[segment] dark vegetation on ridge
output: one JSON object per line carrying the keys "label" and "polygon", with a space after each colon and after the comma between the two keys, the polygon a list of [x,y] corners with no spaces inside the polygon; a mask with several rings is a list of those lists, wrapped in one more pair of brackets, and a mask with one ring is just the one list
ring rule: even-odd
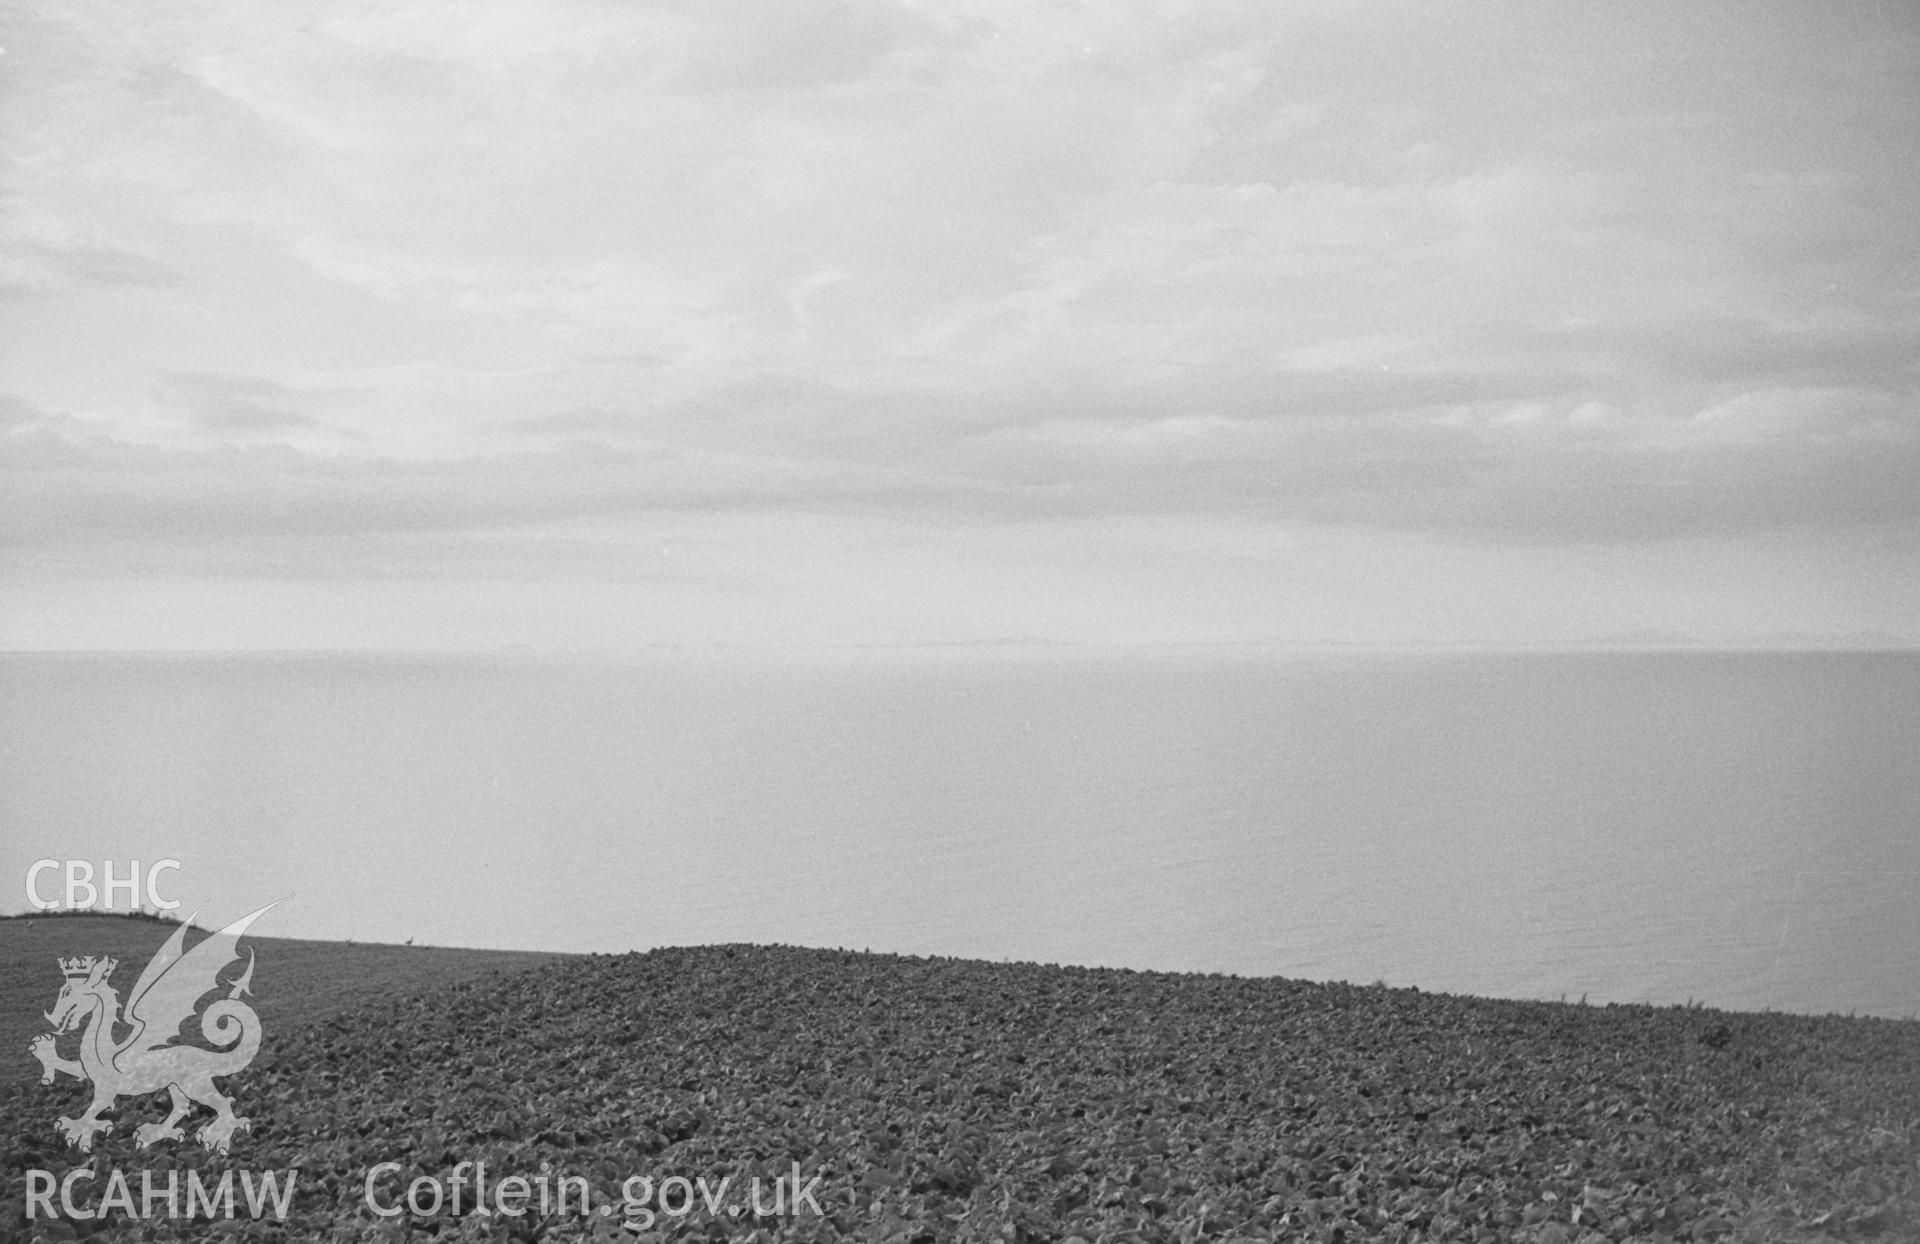
{"label": "dark vegetation on ridge", "polygon": [[46,910],[7,914],[0,914],[0,921],[30,921],[46,919],[115,919],[140,921],[170,925],[178,924],[184,919],[163,911],[133,910],[124,911],[55,908]]}
{"label": "dark vegetation on ridge", "polygon": [[[485,1161],[493,1179],[551,1168],[591,1179],[597,1201],[619,1202],[624,1178],[817,1175],[823,1215],[780,1220],[663,1214],[643,1238],[935,1241],[1464,1240],[1526,1241],[1920,1239],[1920,1024],[1902,1021],[1490,1000],[1352,985],[1015,965],[744,945],[551,960],[540,967],[381,996],[275,1030],[254,1065],[227,1084],[253,1125],[222,1160],[187,1144],[135,1151],[132,1125],[161,1114],[161,1099],[127,1103],[93,1160],[98,1168],[298,1168],[301,1183],[289,1222],[245,1224],[246,1238],[632,1239],[614,1218],[463,1217],[376,1219],[361,1201],[366,1171],[382,1161],[404,1166],[390,1193],[418,1174],[447,1179],[460,1160]],[[83,1158],[60,1145],[52,1119],[83,1104],[73,1080],[44,1087],[22,1069],[0,1091],[9,1229],[22,1228],[22,1169],[66,1170]],[[110,1225],[118,1238],[204,1238],[208,1223]]]}

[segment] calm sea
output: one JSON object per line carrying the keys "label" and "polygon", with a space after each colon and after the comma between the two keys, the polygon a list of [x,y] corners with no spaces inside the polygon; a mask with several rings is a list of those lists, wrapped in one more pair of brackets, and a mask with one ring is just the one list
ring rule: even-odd
{"label": "calm sea", "polygon": [[666,655],[622,664],[404,655],[0,656],[0,911],[25,910],[24,874],[34,859],[181,860],[161,889],[217,922],[284,898],[256,931],[291,936],[597,951],[716,941],[784,942],[916,953],[1338,979],[1497,995],[1910,1015],[1920,1013],[1920,653],[1672,653],[1338,656],[996,650],[793,658]]}

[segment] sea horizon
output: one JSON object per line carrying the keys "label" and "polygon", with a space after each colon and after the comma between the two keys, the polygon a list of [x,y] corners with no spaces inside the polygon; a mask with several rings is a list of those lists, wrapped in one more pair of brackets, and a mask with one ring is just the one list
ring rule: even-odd
{"label": "sea horizon", "polygon": [[843,649],[809,663],[730,648],[605,660],[527,653],[39,653],[2,656],[9,872],[43,858],[182,860],[168,882],[215,920],[285,897],[268,935],[599,953],[673,944],[756,941],[1096,966],[1384,983],[1446,992],[1907,1016],[1920,1010],[1920,927],[1904,898],[1920,880],[1920,847],[1907,827],[1920,798],[1907,753],[1920,659],[1910,652],[1566,651],[1326,653],[1184,645],[1141,651],[1075,647]]}

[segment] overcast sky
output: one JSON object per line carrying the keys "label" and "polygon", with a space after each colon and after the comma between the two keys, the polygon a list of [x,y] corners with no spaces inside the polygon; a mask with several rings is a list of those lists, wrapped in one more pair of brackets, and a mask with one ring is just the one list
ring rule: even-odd
{"label": "overcast sky", "polygon": [[1263,640],[1557,642],[1655,629],[1731,641],[1778,631],[1920,635],[1920,13],[1908,3],[1326,3],[436,2],[99,4],[74,1],[0,16],[0,647],[301,647]]}

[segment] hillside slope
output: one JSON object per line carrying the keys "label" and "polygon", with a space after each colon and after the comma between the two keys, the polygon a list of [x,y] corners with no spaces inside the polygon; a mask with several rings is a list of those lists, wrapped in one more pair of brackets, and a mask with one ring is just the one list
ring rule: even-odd
{"label": "hillside slope", "polygon": [[[1589,1240],[1913,1238],[1920,1235],[1920,1023],[1503,1001],[1344,985],[920,959],[774,947],[711,947],[556,960],[532,970],[389,994],[284,1028],[231,1088],[253,1122],[227,1163],[299,1170],[290,1237],[403,1239],[403,1225],[485,1239],[621,1238],[626,1179],[650,1238],[953,1240]],[[461,1161],[485,1163],[490,1178],[575,1175],[591,1186],[593,1213],[455,1218],[474,1205],[453,1172]],[[65,1170],[78,1156],[60,1146],[50,1120],[80,1103],[76,1086],[13,1082],[2,1095],[6,1167]],[[809,1179],[819,1208],[778,1219],[709,1211],[666,1180],[731,1179],[734,1207],[749,1180]],[[368,1173],[390,1161],[379,1195],[392,1205],[415,1177],[448,1193],[437,1214],[381,1220],[364,1203]],[[210,1170],[222,1162],[192,1147],[137,1152],[125,1124],[106,1138],[98,1161],[127,1170],[164,1160]],[[192,1225],[150,1221],[123,1232],[194,1239]],[[17,1181],[6,1213],[20,1223]],[[155,1118],[157,1102],[124,1113]]]}

